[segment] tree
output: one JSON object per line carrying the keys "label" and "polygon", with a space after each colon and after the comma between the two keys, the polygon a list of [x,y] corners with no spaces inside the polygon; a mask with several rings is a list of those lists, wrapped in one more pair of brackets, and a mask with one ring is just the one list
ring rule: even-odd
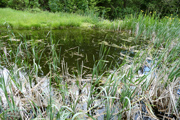
{"label": "tree", "polygon": [[6,7],[7,5],[7,1],[5,0],[0,0],[0,7]]}

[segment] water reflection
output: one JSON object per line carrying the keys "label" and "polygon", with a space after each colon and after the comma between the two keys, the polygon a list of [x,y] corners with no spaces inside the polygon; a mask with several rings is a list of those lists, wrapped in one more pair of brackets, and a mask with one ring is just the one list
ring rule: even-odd
{"label": "water reflection", "polygon": [[[112,32],[96,30],[71,28],[72,29],[65,29],[48,31],[40,30],[42,31],[22,30],[14,31],[0,30],[1,49],[0,51],[2,55],[5,49],[7,49],[7,52],[12,52],[14,55],[20,46],[20,52],[22,52],[22,56],[18,56],[24,61],[29,64],[33,65],[33,59],[35,59],[35,63],[41,66],[44,75],[49,72],[49,64],[56,64],[60,68],[62,65],[62,63],[67,65],[71,74],[76,74],[83,64],[85,72],[86,70],[86,74],[91,72],[91,69],[97,61],[97,60],[101,59],[102,55],[103,54],[106,56],[102,59],[106,59],[107,61],[108,68],[112,69],[121,63],[123,58],[120,53],[127,54],[128,52],[130,56],[133,57],[135,53],[131,48],[133,46],[138,43],[133,42],[133,40],[128,40],[126,35],[124,36],[117,32]],[[103,43],[106,48],[106,52],[101,54],[100,51]],[[14,62],[15,58],[10,58],[8,62]]]}

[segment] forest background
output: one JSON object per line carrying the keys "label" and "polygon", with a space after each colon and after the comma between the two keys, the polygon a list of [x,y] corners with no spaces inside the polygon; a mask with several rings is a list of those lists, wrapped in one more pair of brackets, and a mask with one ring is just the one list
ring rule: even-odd
{"label": "forest background", "polygon": [[112,19],[123,18],[127,15],[129,15],[141,12],[148,13],[153,12],[157,12],[160,17],[167,16],[169,16],[173,14],[179,14],[180,4],[179,0],[0,0],[0,7],[8,7],[19,10],[26,10],[33,11],[37,12],[42,10],[46,11],[55,12],[65,12],[70,13],[87,14],[94,13],[98,16],[107,19]]}

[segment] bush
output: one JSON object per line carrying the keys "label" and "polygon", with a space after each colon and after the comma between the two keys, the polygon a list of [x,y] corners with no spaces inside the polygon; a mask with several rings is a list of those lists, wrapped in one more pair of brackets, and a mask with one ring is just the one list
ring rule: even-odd
{"label": "bush", "polygon": [[0,0],[0,7],[6,7],[7,5],[7,0]]}
{"label": "bush", "polygon": [[145,12],[151,12],[156,11],[158,14],[161,13],[161,16],[164,16],[172,14],[177,13],[179,14],[180,4],[179,0],[0,0],[0,7],[6,7],[6,6],[10,7],[14,9],[23,10],[26,8],[37,8],[54,12],[64,12],[86,14],[94,12],[93,14],[98,14],[99,16],[100,17],[113,19],[120,18],[124,18],[126,15],[133,14],[136,12],[140,12],[142,10]]}
{"label": "bush", "polygon": [[63,4],[60,4],[60,0],[49,0],[49,4],[48,2],[50,10],[53,12],[59,11],[63,11],[62,7],[63,9]]}
{"label": "bush", "polygon": [[14,9],[21,10],[25,9],[26,8],[28,4],[28,0],[8,0],[8,6]]}
{"label": "bush", "polygon": [[49,7],[52,12],[60,11],[69,12],[84,11],[85,13],[85,11],[88,7],[88,1],[86,0],[79,0],[81,1],[77,0],[49,0]]}
{"label": "bush", "polygon": [[40,7],[39,0],[29,0],[28,7],[33,8],[39,8]]}

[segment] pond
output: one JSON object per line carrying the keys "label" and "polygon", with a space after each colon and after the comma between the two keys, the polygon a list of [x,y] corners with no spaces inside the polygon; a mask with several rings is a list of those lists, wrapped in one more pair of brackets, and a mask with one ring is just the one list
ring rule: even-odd
{"label": "pond", "polygon": [[[99,120],[106,118],[111,119],[129,118],[120,115],[128,109],[128,102],[133,102],[134,98],[140,101],[132,105],[141,110],[133,113],[133,118],[138,120],[141,116],[143,120],[152,118],[145,116],[149,113],[145,101],[139,98],[142,90],[141,87],[146,90],[155,83],[151,84],[151,80],[158,81],[158,75],[159,67],[158,59],[154,59],[146,55],[148,45],[148,40],[140,37],[138,39],[126,32],[95,30],[97,29],[67,28],[66,29],[54,30],[14,30],[0,29],[0,97],[3,104],[3,108],[0,108],[0,114],[8,108],[8,95],[12,95],[14,96],[10,99],[16,103],[18,110],[22,105],[25,109],[22,113],[28,118],[34,118],[38,117],[38,113],[34,108],[39,108],[40,114],[50,111],[51,107],[55,105],[56,109],[53,114],[60,119],[65,111],[68,115],[65,117],[69,119],[78,115],[82,114],[81,118],[84,119],[90,117],[96,118]],[[162,114],[163,113],[155,110],[154,115]],[[135,53],[142,53],[143,50],[146,50],[142,56]],[[27,107],[32,105],[30,101],[36,103],[31,107]],[[177,93],[179,96],[179,87],[177,87]],[[95,74],[95,77],[91,77]]]}
{"label": "pond", "polygon": [[[20,99],[28,99],[29,93],[27,88],[32,88],[32,95],[40,89],[42,96],[37,100],[37,96],[33,96],[36,103],[40,107],[38,100],[44,101],[49,100],[45,97],[44,92],[49,97],[50,90],[48,86],[49,84],[49,79],[53,79],[54,90],[52,96],[55,96],[57,90],[59,94],[57,99],[61,99],[61,96],[65,96],[62,101],[57,104],[57,106],[62,105],[70,106],[77,99],[81,98],[79,102],[76,104],[77,110],[88,111],[89,107],[90,107],[87,102],[89,98],[88,97],[92,88],[94,92],[92,92],[92,98],[96,96],[100,93],[105,94],[98,88],[104,85],[105,80],[107,83],[108,79],[101,80],[92,78],[94,67],[100,77],[104,72],[118,69],[118,68],[124,60],[132,60],[136,53],[141,49],[143,49],[145,42],[139,38],[137,42],[135,38],[126,33],[88,29],[70,28],[72,29],[48,30],[0,30],[0,55],[0,76],[7,76],[4,78],[7,90],[12,88],[8,84],[8,79],[10,75],[10,71],[15,77],[16,82],[24,87],[24,97]],[[93,109],[88,113],[91,115],[98,115],[97,119],[100,120],[105,117],[104,112],[106,112],[105,105],[103,98],[99,97],[93,101],[94,106],[99,106],[98,109]],[[117,106],[121,106],[118,102],[109,109],[113,109],[116,114],[121,109]],[[48,108],[46,102],[43,101],[44,109]],[[39,85],[37,91],[33,90],[36,85]],[[51,78],[48,76],[49,72],[53,73]],[[85,79],[77,80],[79,76]],[[5,97],[6,95],[0,94],[1,98]],[[67,75],[68,73],[68,79],[62,78]],[[28,109],[31,114],[32,109]],[[42,80],[40,86],[38,83]],[[16,85],[12,83],[17,90]],[[34,73],[37,73],[35,77],[34,78]],[[76,76],[74,77],[69,78],[69,76]],[[118,116],[114,116],[116,120]],[[58,83],[55,86],[54,83]],[[83,116],[84,118],[88,116]],[[4,99],[4,103],[6,103]]]}
{"label": "pond", "polygon": [[[8,68],[9,63],[16,63],[20,68],[22,64],[25,63],[29,66],[29,65],[33,66],[34,62],[35,63],[40,66],[41,70],[37,73],[40,75],[46,75],[49,71],[50,63],[53,67],[55,64],[60,73],[62,73],[62,66],[68,67],[68,72],[71,74],[77,75],[79,71],[83,68],[83,75],[86,75],[92,72],[93,66],[100,60],[104,60],[106,67],[102,71],[102,72],[108,69],[114,69],[120,65],[125,55],[132,57],[135,55],[136,50],[140,49],[140,45],[144,42],[140,40],[138,42],[133,40],[136,39],[123,34],[118,32],[89,29],[71,28],[72,29],[49,30],[0,30],[0,54],[4,54],[9,55],[5,61],[1,61],[1,65],[3,65]],[[16,55],[18,51],[20,55],[14,57],[10,57],[10,54]]]}

